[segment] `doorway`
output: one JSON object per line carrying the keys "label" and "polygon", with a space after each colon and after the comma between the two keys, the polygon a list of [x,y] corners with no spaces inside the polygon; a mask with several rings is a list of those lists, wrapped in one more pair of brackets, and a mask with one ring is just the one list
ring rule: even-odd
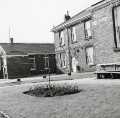
{"label": "doorway", "polygon": [[72,60],[72,70],[73,72],[77,72],[78,61],[74,58],[76,57],[73,57]]}

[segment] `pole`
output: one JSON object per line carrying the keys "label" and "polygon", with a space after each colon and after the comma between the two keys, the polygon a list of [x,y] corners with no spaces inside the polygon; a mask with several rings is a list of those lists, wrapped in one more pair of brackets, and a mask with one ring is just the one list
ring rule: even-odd
{"label": "pole", "polygon": [[69,35],[68,28],[66,28],[67,32],[67,36],[68,44],[68,59],[69,63],[68,61],[69,65],[68,63],[69,67],[68,65],[68,72],[69,70],[68,75],[71,76],[71,61],[70,48],[70,42]]}

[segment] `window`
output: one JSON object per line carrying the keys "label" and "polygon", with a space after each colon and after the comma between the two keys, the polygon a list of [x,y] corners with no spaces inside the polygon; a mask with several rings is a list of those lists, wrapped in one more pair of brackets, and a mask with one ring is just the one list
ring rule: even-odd
{"label": "window", "polygon": [[65,45],[65,41],[64,32],[62,30],[59,34],[60,44],[60,46],[64,46]]}
{"label": "window", "polygon": [[65,67],[66,67],[66,54],[64,52],[62,55],[62,64],[63,62],[62,66]]}
{"label": "window", "polygon": [[62,58],[61,54],[60,52],[59,57],[60,67],[62,67],[62,60],[61,62]]}
{"label": "window", "polygon": [[94,64],[93,59],[93,47],[87,47],[86,50],[86,63],[89,65],[93,65]]}
{"label": "window", "polygon": [[34,70],[36,70],[36,67],[35,56],[32,56],[29,58],[31,66],[31,71]]}
{"label": "window", "polygon": [[73,43],[77,41],[76,38],[76,29],[77,28],[73,27],[71,29],[71,35],[72,41]]}
{"label": "window", "polygon": [[87,20],[86,22],[85,20],[84,26],[85,38],[88,38],[86,39],[91,38],[92,38],[91,27],[91,20]]}
{"label": "window", "polygon": [[48,69],[49,67],[49,57],[47,56],[44,57],[45,61],[45,69]]}
{"label": "window", "polygon": [[66,54],[64,53],[60,53],[60,59],[59,57],[60,67],[64,67],[62,68],[66,67]]}
{"label": "window", "polygon": [[116,35],[116,39],[117,47],[120,47],[120,6],[118,6],[114,8],[114,11],[115,21]]}
{"label": "window", "polygon": [[0,58],[0,71],[2,71],[2,58]]}

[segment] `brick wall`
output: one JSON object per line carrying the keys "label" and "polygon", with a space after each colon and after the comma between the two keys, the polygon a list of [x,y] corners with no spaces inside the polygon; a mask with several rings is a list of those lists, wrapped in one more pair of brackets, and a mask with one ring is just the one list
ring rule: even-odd
{"label": "brick wall", "polygon": [[[90,45],[90,46],[93,45],[93,39],[89,41],[87,40],[85,40],[84,29],[84,23],[80,23],[80,24],[75,25],[76,29],[76,35],[77,41],[76,43],[72,43],[71,34],[70,28],[68,31],[70,42],[70,48],[71,58],[74,58],[74,56],[79,63],[80,68],[80,72],[90,71],[94,71],[95,70],[95,66],[88,66],[86,63],[86,61],[85,48]],[[61,52],[62,55],[63,52],[66,53],[67,58],[66,62],[67,60],[67,64],[66,68],[63,68],[59,66],[61,65],[57,65],[57,68],[63,72],[66,72],[64,73],[68,72],[68,61],[69,63],[68,56],[68,43],[67,34],[66,30],[64,30],[65,40],[65,46],[64,46],[61,48],[58,44],[60,40],[59,39],[58,31],[56,34],[54,38],[55,40],[56,50],[55,48],[56,54],[57,57]],[[60,59],[58,57],[56,59],[57,63],[60,63]],[[76,51],[79,50],[79,52]],[[72,61],[71,62],[72,64]]]}
{"label": "brick wall", "polygon": [[[35,55],[36,70],[32,71],[30,71],[31,67],[30,60],[29,62],[29,57],[16,56],[7,58],[7,63],[8,75],[9,77],[7,78],[18,78],[25,77],[33,75],[44,74],[49,72],[45,72],[45,63],[44,56],[46,55]],[[56,71],[56,67],[55,56],[54,54],[50,54],[49,57],[49,61],[50,73],[55,73]]]}
{"label": "brick wall", "polygon": [[120,60],[120,53],[119,51],[117,52],[114,51],[115,44],[114,39],[113,21],[112,16],[112,6],[108,6],[104,8],[99,10],[94,13],[94,23],[93,28],[94,32],[95,48],[95,52],[96,64],[101,63],[108,63],[119,62]]}
{"label": "brick wall", "polygon": [[[47,55],[42,55],[44,54],[40,55],[34,55],[35,57],[36,69],[33,71],[31,71],[32,76],[33,75],[39,74],[43,74],[48,73],[48,70],[45,70],[45,58],[43,58]],[[50,73],[55,73],[56,69],[56,65],[55,54],[50,54],[46,56],[50,57],[49,58],[49,61]]]}
{"label": "brick wall", "polygon": [[[88,71],[95,71],[95,68],[96,64],[104,63],[108,63],[119,62],[120,60],[120,50],[116,51],[114,49],[115,45],[114,38],[113,21],[112,16],[112,9],[114,5],[110,4],[109,5],[105,5],[98,8],[96,8],[90,11],[91,13],[91,19],[92,35],[92,39],[88,40],[85,40],[84,27],[84,22],[83,20],[79,22],[79,23],[75,25],[76,29],[76,33],[77,41],[76,43],[72,43],[72,41],[70,47],[71,52],[71,56],[76,58],[76,60],[78,60],[80,68],[81,68],[81,72]],[[90,66],[86,64],[86,57],[85,48],[89,46],[93,46],[94,50],[94,65]],[[55,35],[55,45],[57,45],[56,50],[56,51],[58,54],[62,52],[63,50],[58,46],[59,40],[59,39],[58,35]],[[66,47],[64,47],[65,50],[63,51],[67,51],[67,44],[66,42]],[[69,30],[69,35],[71,41],[71,37],[70,32]],[[67,43],[67,38],[66,41]],[[56,34],[58,34],[57,32]],[[57,61],[59,61],[58,59]],[[64,70],[63,68],[62,70]],[[78,50],[80,51],[77,51]]]}
{"label": "brick wall", "polygon": [[30,76],[30,65],[27,57],[23,57],[19,56],[21,57],[15,56],[17,57],[11,57],[7,58],[7,64],[8,74],[8,78],[19,78],[23,77]]}

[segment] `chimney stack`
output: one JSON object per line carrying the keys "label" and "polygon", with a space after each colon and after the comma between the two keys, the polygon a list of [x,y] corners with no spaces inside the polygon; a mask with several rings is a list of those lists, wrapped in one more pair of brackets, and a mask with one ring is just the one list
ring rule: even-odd
{"label": "chimney stack", "polygon": [[10,44],[13,45],[14,44],[14,40],[13,37],[10,37]]}
{"label": "chimney stack", "polygon": [[14,43],[14,39],[12,33],[11,27],[9,25],[9,41],[10,45],[13,45]]}
{"label": "chimney stack", "polygon": [[67,10],[67,14],[65,14],[64,19],[66,21],[70,19],[71,18],[68,11]]}

